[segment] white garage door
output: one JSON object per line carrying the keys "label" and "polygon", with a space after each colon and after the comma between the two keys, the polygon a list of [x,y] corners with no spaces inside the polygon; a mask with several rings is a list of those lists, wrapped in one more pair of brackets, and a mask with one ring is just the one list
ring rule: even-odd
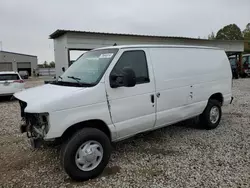
{"label": "white garage door", "polygon": [[22,69],[25,68],[31,68],[31,63],[29,62],[17,62],[17,69],[22,68]]}
{"label": "white garage door", "polygon": [[12,63],[10,62],[0,62],[0,71],[12,71],[13,70],[12,67]]}

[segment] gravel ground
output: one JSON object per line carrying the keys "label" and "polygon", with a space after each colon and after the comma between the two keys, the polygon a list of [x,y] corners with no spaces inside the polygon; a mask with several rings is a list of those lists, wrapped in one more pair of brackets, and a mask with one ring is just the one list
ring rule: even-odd
{"label": "gravel ground", "polygon": [[[59,161],[59,147],[47,147],[37,150],[31,150],[29,146],[25,135],[19,133],[20,114],[18,102],[14,101],[2,100],[0,104],[0,187],[99,187],[201,187],[250,187],[250,79],[240,79],[234,81],[233,92],[235,99],[232,105],[223,108],[223,114],[221,124],[217,129],[208,131],[199,129],[197,125],[190,121],[171,126],[115,144],[113,154],[110,162],[108,166],[100,177],[86,182],[75,182],[69,179],[60,166]],[[31,87],[36,85],[43,84],[41,80],[27,82],[27,87]]]}

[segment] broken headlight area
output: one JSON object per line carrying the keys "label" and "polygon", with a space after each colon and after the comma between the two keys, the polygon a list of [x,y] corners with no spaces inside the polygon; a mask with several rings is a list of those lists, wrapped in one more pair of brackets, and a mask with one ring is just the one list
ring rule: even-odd
{"label": "broken headlight area", "polygon": [[22,123],[21,128],[20,128],[22,133],[27,132],[27,136],[28,138],[39,139],[43,139],[47,133],[49,129],[48,118],[49,113],[25,113],[23,117],[22,118]]}
{"label": "broken headlight area", "polygon": [[20,105],[21,115],[22,119],[25,115],[25,112],[24,111],[27,106],[27,103],[23,101],[19,100],[18,100]]}

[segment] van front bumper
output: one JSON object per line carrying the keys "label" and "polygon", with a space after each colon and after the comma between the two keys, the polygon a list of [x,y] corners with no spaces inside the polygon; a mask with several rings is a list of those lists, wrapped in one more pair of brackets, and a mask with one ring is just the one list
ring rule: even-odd
{"label": "van front bumper", "polygon": [[22,119],[20,127],[20,132],[22,133],[26,133],[32,147],[33,148],[39,148],[44,140],[44,136],[45,138],[47,131],[48,133],[48,113],[27,113],[23,112],[22,115]]}

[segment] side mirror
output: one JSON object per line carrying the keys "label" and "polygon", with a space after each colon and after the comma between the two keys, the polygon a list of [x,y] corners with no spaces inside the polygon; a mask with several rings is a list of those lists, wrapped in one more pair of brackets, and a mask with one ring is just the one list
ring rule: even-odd
{"label": "side mirror", "polygon": [[111,88],[115,88],[124,86],[127,87],[134,87],[136,84],[136,79],[135,72],[129,67],[125,67],[124,69],[123,67],[122,74],[120,75],[114,74],[110,75],[110,84]]}
{"label": "side mirror", "polygon": [[65,72],[65,67],[62,67],[62,71]]}
{"label": "side mirror", "polygon": [[136,76],[134,71],[132,71],[134,70],[128,67],[124,67],[126,68],[123,68],[123,78],[124,86],[127,87],[134,87],[136,84]]}

